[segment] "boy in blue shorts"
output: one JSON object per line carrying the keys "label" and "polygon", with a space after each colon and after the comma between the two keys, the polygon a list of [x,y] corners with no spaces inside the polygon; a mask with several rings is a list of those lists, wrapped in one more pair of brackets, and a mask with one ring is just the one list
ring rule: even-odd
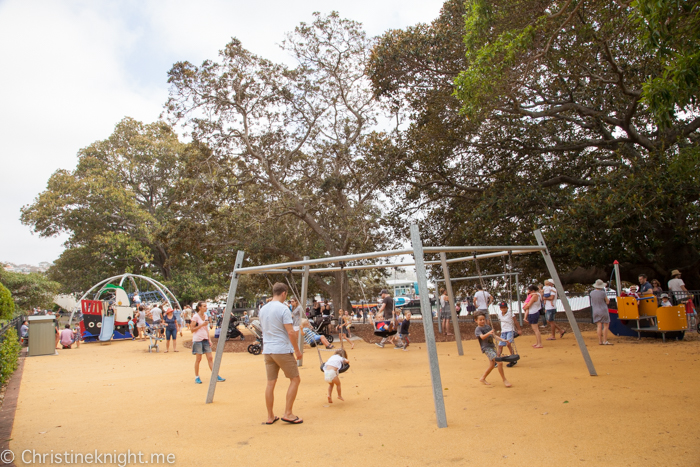
{"label": "boy in blue shorts", "polygon": [[[515,328],[517,328],[517,336],[522,333],[519,324],[514,320],[513,315],[506,302],[502,302],[499,304],[500,312],[498,316],[501,328],[501,339],[499,342],[497,350],[497,356],[500,357],[503,351],[503,347],[507,347],[512,355],[515,353],[511,345],[515,336]],[[515,366],[516,362],[511,362],[506,365],[509,367]]]}
{"label": "boy in blue shorts", "polygon": [[480,378],[480,382],[485,385],[491,385],[486,380],[486,379],[496,365],[506,387],[509,388],[513,385],[505,378],[503,364],[495,361],[497,355],[494,342],[494,338],[503,341],[500,337],[496,336],[492,327],[486,323],[486,319],[484,313],[478,313],[475,315],[477,326],[475,332],[476,336],[479,340],[482,352],[486,355],[489,360],[489,366],[482,377]]}

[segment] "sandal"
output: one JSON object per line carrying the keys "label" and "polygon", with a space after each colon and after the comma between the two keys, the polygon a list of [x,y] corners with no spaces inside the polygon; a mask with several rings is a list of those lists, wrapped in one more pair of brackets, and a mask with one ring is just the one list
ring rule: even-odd
{"label": "sandal", "polygon": [[289,419],[281,418],[281,420],[287,423],[294,424],[301,424],[303,423],[303,419],[302,421],[298,416],[294,419]]}
{"label": "sandal", "polygon": [[545,339],[551,341],[556,340],[554,337],[550,337]]}
{"label": "sandal", "polygon": [[563,336],[567,333],[567,331],[563,331],[562,333],[561,331],[560,338],[560,339],[564,337]]}
{"label": "sandal", "polygon": [[532,346],[537,349],[541,349],[544,347],[540,345],[539,346],[535,345],[537,346]]}

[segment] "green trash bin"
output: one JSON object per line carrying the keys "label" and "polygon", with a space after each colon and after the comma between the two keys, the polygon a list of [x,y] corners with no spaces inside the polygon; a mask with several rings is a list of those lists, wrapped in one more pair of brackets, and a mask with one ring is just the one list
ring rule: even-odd
{"label": "green trash bin", "polygon": [[55,317],[51,315],[28,316],[28,322],[29,330],[28,335],[29,339],[28,356],[56,355],[55,340]]}

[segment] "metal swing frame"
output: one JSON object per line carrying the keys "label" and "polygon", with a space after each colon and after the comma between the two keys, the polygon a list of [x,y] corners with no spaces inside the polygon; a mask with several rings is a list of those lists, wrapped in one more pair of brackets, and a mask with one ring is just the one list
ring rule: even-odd
{"label": "metal swing frame", "polygon": [[[306,255],[302,261],[243,267],[244,251],[238,251],[231,276],[231,280],[222,327],[227,330],[240,276],[244,274],[275,273],[294,273],[302,275],[301,299],[305,305],[308,292],[309,274],[354,270],[396,267],[415,266],[420,298],[420,305],[431,377],[434,402],[438,428],[447,427],[444,397],[433,326],[425,323],[432,323],[433,318],[430,303],[427,279],[426,265],[441,265],[450,302],[450,306],[453,323],[458,323],[449,273],[448,264],[518,254],[526,254],[540,252],[554,281],[572,330],[577,340],[578,345],[591,376],[597,376],[596,371],[564,291],[563,287],[540,230],[535,230],[537,245],[525,246],[454,246],[424,247],[417,224],[412,224],[410,228],[411,248],[311,259]],[[349,265],[311,268],[312,266],[387,257],[413,254],[414,263]],[[206,402],[212,404],[216,388],[216,382],[223,355],[225,340],[220,338],[218,342]],[[455,329],[455,336],[459,356],[464,355],[458,325]],[[470,253],[470,256],[447,259],[446,253]],[[425,261],[424,254],[439,254],[440,260]],[[300,348],[303,353],[303,344]]]}

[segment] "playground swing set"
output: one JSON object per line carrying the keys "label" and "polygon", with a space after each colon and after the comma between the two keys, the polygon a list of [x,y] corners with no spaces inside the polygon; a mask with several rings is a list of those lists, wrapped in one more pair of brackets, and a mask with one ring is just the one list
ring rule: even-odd
{"label": "playground swing set", "polygon": [[[257,274],[276,273],[301,274],[302,278],[301,292],[296,298],[300,304],[306,303],[308,291],[309,275],[313,273],[341,272],[345,270],[378,269],[393,267],[415,266],[419,292],[421,313],[424,323],[425,342],[428,356],[437,424],[439,428],[447,427],[444,397],[433,326],[425,323],[433,323],[427,281],[426,265],[441,265],[446,284],[450,284],[448,264],[494,257],[541,252],[563,305],[569,322],[590,375],[597,376],[596,371],[587,349],[543,237],[539,229],[534,232],[538,245],[522,246],[458,246],[424,247],[416,224],[410,226],[412,248],[312,259],[307,256],[301,261],[243,267],[244,251],[238,251],[232,272],[222,327],[227,329],[240,277],[244,274]],[[213,403],[216,388],[216,382],[224,352],[225,339],[219,339],[213,364],[212,375],[207,394],[206,403]],[[397,256],[412,254],[414,258],[414,263],[390,264],[373,264],[347,265],[347,261],[358,261],[376,258]],[[454,300],[454,295],[450,285],[448,291],[452,321],[458,323]],[[459,356],[464,355],[458,326],[455,326],[455,338]],[[447,259],[446,254],[468,252],[473,256]],[[440,254],[440,261],[425,261],[424,254]],[[303,338],[299,332],[299,346],[303,353]],[[336,266],[310,268],[314,265],[338,265]],[[320,363],[323,370],[323,360],[317,347]],[[303,366],[303,359],[299,359],[298,365]]]}

